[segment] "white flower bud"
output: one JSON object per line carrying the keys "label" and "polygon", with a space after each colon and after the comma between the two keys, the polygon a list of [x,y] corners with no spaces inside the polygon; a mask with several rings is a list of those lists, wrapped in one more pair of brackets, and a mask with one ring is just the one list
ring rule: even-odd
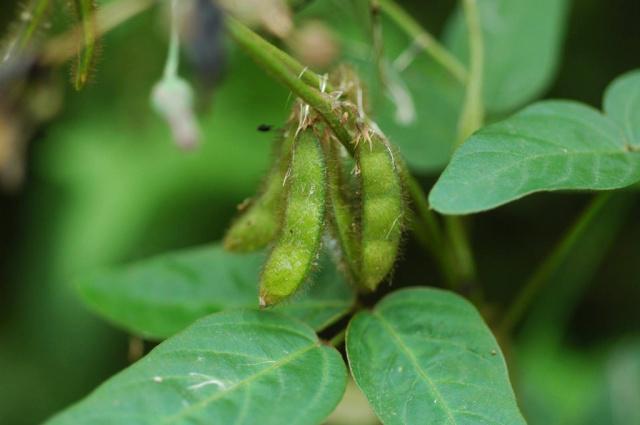
{"label": "white flower bud", "polygon": [[177,77],[163,79],[155,85],[152,92],[151,101],[153,107],[167,122],[170,126],[175,143],[180,147],[186,150],[194,149],[199,145],[200,135],[200,130],[193,111],[194,95],[193,90],[187,81]]}

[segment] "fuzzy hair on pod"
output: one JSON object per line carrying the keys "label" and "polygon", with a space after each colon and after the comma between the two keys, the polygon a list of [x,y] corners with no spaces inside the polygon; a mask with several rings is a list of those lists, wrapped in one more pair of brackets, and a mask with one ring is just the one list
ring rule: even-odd
{"label": "fuzzy hair on pod", "polygon": [[279,235],[265,263],[261,277],[259,305],[266,306],[275,304],[294,294],[305,280],[319,251],[324,228],[326,181],[326,169],[321,144],[311,127],[301,131],[294,142],[286,185],[286,197],[283,220]]}
{"label": "fuzzy hair on pod", "polygon": [[286,179],[293,141],[295,136],[295,130],[289,128],[285,134],[275,140],[274,153],[274,161],[265,179],[261,192],[244,213],[236,219],[227,232],[224,241],[225,249],[235,252],[250,252],[263,248],[275,239],[281,224],[284,199],[284,184]]}
{"label": "fuzzy hair on pod", "polygon": [[398,255],[404,223],[405,213],[401,175],[395,160],[393,149],[383,137],[374,132],[368,140],[362,141],[358,144],[356,154],[357,163],[360,171],[361,191],[361,255],[360,282],[367,289],[373,292],[391,271]]}

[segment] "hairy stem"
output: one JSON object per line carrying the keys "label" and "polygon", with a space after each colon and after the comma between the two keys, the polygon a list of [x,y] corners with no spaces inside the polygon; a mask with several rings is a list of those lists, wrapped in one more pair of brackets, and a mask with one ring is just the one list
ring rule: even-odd
{"label": "hairy stem", "polygon": [[525,284],[515,299],[510,305],[503,318],[499,328],[501,335],[508,335],[522,319],[527,310],[553,274],[559,268],[576,245],[577,242],[591,223],[597,216],[602,209],[606,206],[610,198],[610,193],[603,193],[596,196],[591,203],[578,218],[562,239]]}
{"label": "hairy stem", "polygon": [[[227,28],[234,39],[259,65],[293,92],[306,103],[316,110],[349,152],[353,154],[354,150],[353,139],[336,114],[333,109],[332,102],[328,95],[324,94],[320,90],[310,86],[291,70],[280,58],[287,53],[281,52],[277,56],[273,54],[275,47],[234,18],[227,17]],[[303,74],[310,74],[312,71],[307,71]]]}
{"label": "hairy stem", "polygon": [[443,45],[439,43],[435,37],[428,32],[409,14],[404,10],[393,0],[377,0],[378,6],[381,10],[405,32],[412,38],[414,43],[422,50],[429,55],[459,81],[463,83],[467,80],[467,72],[465,68],[456,57],[451,54]]}

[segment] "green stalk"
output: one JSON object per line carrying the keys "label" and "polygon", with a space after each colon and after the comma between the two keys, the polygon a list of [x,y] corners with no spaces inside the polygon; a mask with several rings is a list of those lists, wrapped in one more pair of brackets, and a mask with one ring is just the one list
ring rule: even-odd
{"label": "green stalk", "polygon": [[172,0],[171,5],[171,31],[168,54],[165,64],[164,73],[164,78],[167,80],[177,77],[179,65],[179,25],[177,13],[178,4],[178,0]]}
{"label": "green stalk", "polygon": [[477,0],[464,0],[464,8],[466,21],[468,30],[470,54],[469,61],[470,65],[466,88],[465,101],[458,125],[458,137],[457,144],[461,145],[469,136],[483,125],[484,121],[483,89],[484,61],[484,47],[483,36],[477,6]]}
{"label": "green stalk", "polygon": [[603,193],[596,196],[553,250],[522,288],[514,301],[509,307],[503,318],[499,328],[500,334],[505,335],[509,334],[521,320],[537,296],[549,281],[551,276],[556,272],[574,248],[577,242],[588,228],[591,223],[608,203],[611,193]]}
{"label": "green stalk", "polygon": [[424,192],[418,183],[411,175],[405,177],[408,192],[415,210],[416,217],[411,223],[412,229],[417,239],[436,261],[446,283],[449,288],[454,289],[456,280],[456,271],[445,250],[445,242],[440,225],[429,205],[428,201]]}
{"label": "green stalk", "polygon": [[[464,0],[463,4],[468,31],[470,51],[469,72],[467,76],[465,102],[459,119],[457,145],[462,144],[469,136],[483,125],[484,119],[484,109],[482,95],[482,89],[484,69],[484,46],[476,0]],[[452,255],[451,261],[456,272],[456,289],[461,289],[465,292],[469,291],[471,296],[478,301],[482,298],[482,293],[475,283],[476,277],[476,269],[472,251],[464,224],[463,218],[450,216],[445,218],[446,230]],[[460,284],[464,285],[464,288],[460,288]]]}
{"label": "green stalk", "polygon": [[344,328],[333,337],[328,342],[332,347],[337,348],[342,345],[344,344],[346,336],[347,328]]}
{"label": "green stalk", "polygon": [[463,83],[467,80],[467,72],[463,64],[454,56],[428,32],[409,14],[404,10],[393,0],[377,0],[379,8],[406,33],[411,37],[416,45],[429,55],[459,81]]}
{"label": "green stalk", "polygon": [[[331,98],[317,89],[310,86],[303,80],[293,73],[291,69],[281,59],[286,53],[282,52],[277,55],[273,54],[275,47],[234,18],[227,17],[227,27],[231,35],[238,44],[262,67],[276,79],[291,90],[306,103],[316,110],[349,152],[353,154],[354,150],[353,139],[333,110]],[[311,74],[311,71],[305,71],[305,75]],[[288,61],[289,65],[294,62]]]}
{"label": "green stalk", "polygon": [[476,283],[476,268],[472,250],[470,246],[469,237],[462,217],[454,216],[447,216],[445,219],[445,230],[450,246],[449,251],[452,257],[449,259],[452,263],[451,267],[454,271],[454,289],[464,293],[476,301],[480,301],[482,297],[481,292]]}

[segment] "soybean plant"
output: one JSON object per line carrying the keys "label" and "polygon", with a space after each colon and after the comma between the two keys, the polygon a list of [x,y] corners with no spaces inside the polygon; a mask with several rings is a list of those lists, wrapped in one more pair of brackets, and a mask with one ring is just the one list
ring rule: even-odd
{"label": "soybean plant", "polygon": [[[280,110],[269,166],[254,197],[241,202],[221,241],[93,274],[75,285],[78,295],[91,309],[139,339],[166,340],[79,403],[50,419],[51,425],[116,424],[322,424],[341,401],[349,411],[354,394],[362,394],[383,424],[526,424],[505,366],[520,354],[516,332],[552,280],[571,286],[553,293],[550,311],[553,327],[528,333],[558,339],[555,306],[574,303],[589,271],[605,252],[575,251],[585,239],[602,240],[622,225],[640,179],[640,70],[618,77],[605,92],[602,111],[573,101],[540,101],[515,111],[543,92],[555,68],[569,0],[460,0],[440,42],[394,0],[216,0],[113,0],[98,9],[94,0],[67,1],[76,26],[44,42],[54,0],[30,0],[0,57],[0,112],[17,103],[36,71],[74,61],[73,87],[80,90],[88,84],[103,33],[156,4],[168,13],[169,40],[163,76],[151,91],[151,105],[170,128],[153,132],[192,152],[200,169],[213,169],[206,154],[222,155],[243,127],[216,120],[220,110],[245,124],[255,118],[245,110],[256,85],[265,84],[255,73],[268,75],[287,92],[269,91],[261,114]],[[488,211],[539,191],[600,191],[511,299],[495,300],[482,269],[485,254],[475,266],[470,214]],[[526,401],[534,387],[544,396],[557,381],[532,380],[515,367],[528,391],[517,393]],[[243,151],[232,164],[238,174],[252,171]],[[178,72],[182,47],[197,73]],[[218,96],[217,81],[221,80],[220,102],[211,114],[204,95]],[[636,416],[620,402],[614,409],[630,425]],[[325,72],[316,72],[287,52],[297,52]],[[228,44],[229,69],[222,73],[221,48]],[[207,90],[195,90],[187,76],[196,74]],[[158,157],[174,159],[188,153],[169,150]],[[617,197],[608,192],[625,187],[631,195]],[[630,371],[638,356],[629,356],[622,365]],[[230,207],[255,188],[249,188],[230,200]],[[545,363],[533,373],[554,365],[544,351]],[[507,359],[500,347],[516,345]],[[627,377],[616,369],[607,379]],[[615,386],[616,397],[629,383]],[[527,404],[539,410],[538,397]],[[580,420],[594,413],[583,409]]]}

